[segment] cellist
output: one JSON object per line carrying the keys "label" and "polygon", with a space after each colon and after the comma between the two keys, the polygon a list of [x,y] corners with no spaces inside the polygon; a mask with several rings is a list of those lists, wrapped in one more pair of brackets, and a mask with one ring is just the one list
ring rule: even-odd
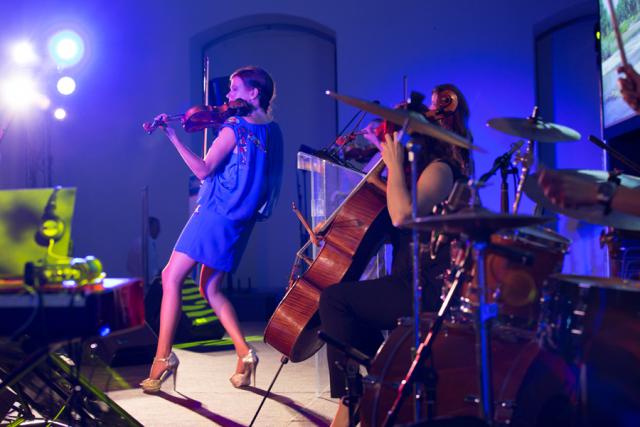
{"label": "cellist", "polygon": [[[388,229],[393,248],[393,259],[391,275],[376,279],[357,282],[344,282],[325,288],[321,295],[319,308],[322,331],[372,357],[383,341],[381,331],[393,329],[400,317],[410,316],[412,312],[412,296],[411,231],[397,227],[411,219],[412,211],[409,168],[405,148],[399,141],[398,132],[386,133],[379,133],[381,154],[387,169],[386,192],[387,206],[392,225]],[[413,137],[414,142],[422,144],[417,158],[419,174],[417,189],[418,216],[425,216],[431,213],[434,206],[444,201],[450,193],[455,181],[469,174],[470,156],[467,150],[428,137]],[[469,109],[466,100],[458,88],[450,84],[435,86],[432,92],[431,105],[424,114],[437,124],[470,140],[471,136],[468,126]],[[421,258],[423,289],[423,309],[433,311],[439,306],[443,274],[450,264],[449,246],[442,246],[433,260],[426,252]],[[331,398],[342,398],[331,426],[346,426],[348,422],[348,408],[345,399],[345,375],[335,362],[345,366],[344,356],[337,350],[328,345],[328,361],[330,377]]]}

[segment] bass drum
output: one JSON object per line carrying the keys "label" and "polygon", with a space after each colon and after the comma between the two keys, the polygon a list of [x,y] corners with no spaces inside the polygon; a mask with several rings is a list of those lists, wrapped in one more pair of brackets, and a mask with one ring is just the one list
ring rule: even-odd
{"label": "bass drum", "polygon": [[583,369],[583,383],[581,388],[586,391],[585,410],[590,426],[606,425],[610,426],[637,425],[640,418],[640,331],[640,281],[601,277],[559,274],[551,277],[546,285],[539,335],[545,346]]}
{"label": "bass drum", "polygon": [[[572,426],[575,420],[575,379],[562,358],[540,348],[532,331],[505,326],[495,326],[492,333],[493,385],[496,424],[508,424],[512,426]],[[445,323],[434,343],[432,355],[428,363],[437,376],[434,413],[429,415],[433,418],[464,416],[480,416],[478,377],[476,366],[476,344],[474,326],[468,323]],[[369,374],[364,380],[364,392],[360,407],[360,418],[363,426],[381,426],[397,395],[399,385],[408,371],[412,361],[411,352],[414,337],[413,326],[401,321],[399,326],[391,333],[374,358]],[[415,400],[412,396],[404,402],[397,420],[399,424],[413,422]],[[434,315],[424,315],[421,322],[424,335],[434,320]],[[423,403],[421,414],[427,416],[427,406]]]}

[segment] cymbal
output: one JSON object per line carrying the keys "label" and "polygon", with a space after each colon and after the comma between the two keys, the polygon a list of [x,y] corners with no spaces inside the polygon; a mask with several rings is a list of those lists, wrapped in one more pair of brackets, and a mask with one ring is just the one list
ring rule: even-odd
{"label": "cymbal", "polygon": [[424,231],[436,230],[451,233],[463,233],[472,236],[487,236],[501,230],[525,227],[544,223],[553,219],[549,217],[545,217],[526,215],[515,215],[496,213],[484,210],[464,211],[463,212],[445,215],[421,217],[406,222],[400,227],[407,228],[414,228]]}
{"label": "cymbal", "polygon": [[551,142],[574,141],[581,139],[580,133],[568,127],[544,121],[538,119],[534,120],[525,118],[496,118],[488,120],[487,126],[504,133],[522,138],[528,140],[532,140],[540,142]]}
{"label": "cymbal", "polygon": [[409,133],[415,132],[423,135],[432,137],[450,144],[471,150],[485,152],[485,150],[477,146],[473,145],[466,139],[452,132],[430,123],[422,115],[406,110],[397,110],[382,106],[378,104],[352,97],[340,94],[327,90],[326,94],[342,102],[381,117],[402,127],[408,119],[408,125]]}
{"label": "cymbal", "polygon": [[587,287],[608,288],[618,290],[622,290],[640,292],[640,281],[635,281],[626,279],[611,277],[584,276],[580,275],[554,274],[550,277],[565,282],[576,284],[582,287]]}
{"label": "cymbal", "polygon": [[[538,172],[527,176],[524,186],[524,190],[529,198],[546,209],[550,211],[589,223],[628,230],[640,230],[640,219],[636,216],[625,214],[614,210],[607,215],[604,215],[604,207],[599,205],[587,206],[576,208],[562,208],[554,204],[545,196],[542,188],[538,183]],[[555,170],[556,173],[579,177],[580,178],[595,183],[600,183],[608,180],[609,175],[606,171],[594,170],[564,169],[566,170]],[[640,178],[638,177],[623,174],[618,176],[622,186],[633,188],[640,187]]]}

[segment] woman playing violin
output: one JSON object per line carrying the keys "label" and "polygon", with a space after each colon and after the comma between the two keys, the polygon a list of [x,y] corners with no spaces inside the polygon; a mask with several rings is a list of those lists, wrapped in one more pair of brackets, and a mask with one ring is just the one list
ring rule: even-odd
{"label": "woman playing violin", "polygon": [[[397,228],[401,224],[411,219],[412,209],[410,186],[405,149],[399,142],[397,132],[381,134],[381,154],[388,171],[386,186],[387,206],[392,225],[389,232],[393,248],[392,275],[377,279],[358,282],[345,282],[325,288],[321,296],[319,308],[322,328],[327,334],[373,357],[383,340],[381,330],[394,328],[398,318],[412,315],[412,302],[411,231]],[[430,138],[416,137],[413,141],[422,144],[418,157],[419,177],[417,185],[417,216],[425,216],[431,213],[434,206],[444,201],[451,191],[455,181],[469,173],[469,151]],[[454,85],[439,85],[433,90],[431,106],[425,115],[441,126],[470,139],[467,123],[469,112],[467,104],[462,94]],[[421,269],[423,288],[423,309],[434,310],[440,305],[441,276],[450,265],[449,247],[443,246],[432,260],[428,254],[421,259]],[[342,398],[346,394],[344,372],[336,366],[336,362],[344,366],[346,361],[339,351],[329,346],[327,350],[330,376],[331,397]],[[347,425],[348,411],[343,400],[339,407],[332,425],[338,426]],[[455,108],[448,110],[442,107],[456,102]]]}
{"label": "woman playing violin", "polygon": [[[227,96],[230,102],[239,99],[246,101],[253,109],[244,117],[232,116],[225,121],[203,160],[180,141],[173,129],[165,124],[163,130],[193,174],[203,182],[196,208],[183,230],[162,273],[163,297],[161,307],[159,338],[156,354],[148,377],[140,384],[145,392],[158,392],[163,381],[176,372],[179,361],[171,350],[180,310],[181,284],[196,263],[201,263],[200,290],[215,312],[233,343],[238,357],[237,366],[230,380],[234,387],[248,386],[258,363],[258,358],[254,350],[249,347],[239,326],[235,310],[220,288],[224,275],[237,267],[256,220],[266,219],[270,214],[278,196],[282,173],[282,136],[279,126],[271,120],[270,107],[274,94],[274,83],[268,72],[256,67],[245,67],[235,71],[230,77],[230,90]],[[167,115],[160,115],[155,120],[163,122]]]}

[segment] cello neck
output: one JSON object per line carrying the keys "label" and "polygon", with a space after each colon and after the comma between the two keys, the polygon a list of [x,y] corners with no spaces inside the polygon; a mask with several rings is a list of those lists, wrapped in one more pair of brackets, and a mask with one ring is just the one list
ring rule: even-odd
{"label": "cello neck", "polygon": [[353,196],[356,193],[368,182],[371,177],[377,173],[379,168],[385,163],[381,157],[353,189],[341,203],[324,222],[322,226],[318,232],[321,233],[325,232],[342,208]]}

